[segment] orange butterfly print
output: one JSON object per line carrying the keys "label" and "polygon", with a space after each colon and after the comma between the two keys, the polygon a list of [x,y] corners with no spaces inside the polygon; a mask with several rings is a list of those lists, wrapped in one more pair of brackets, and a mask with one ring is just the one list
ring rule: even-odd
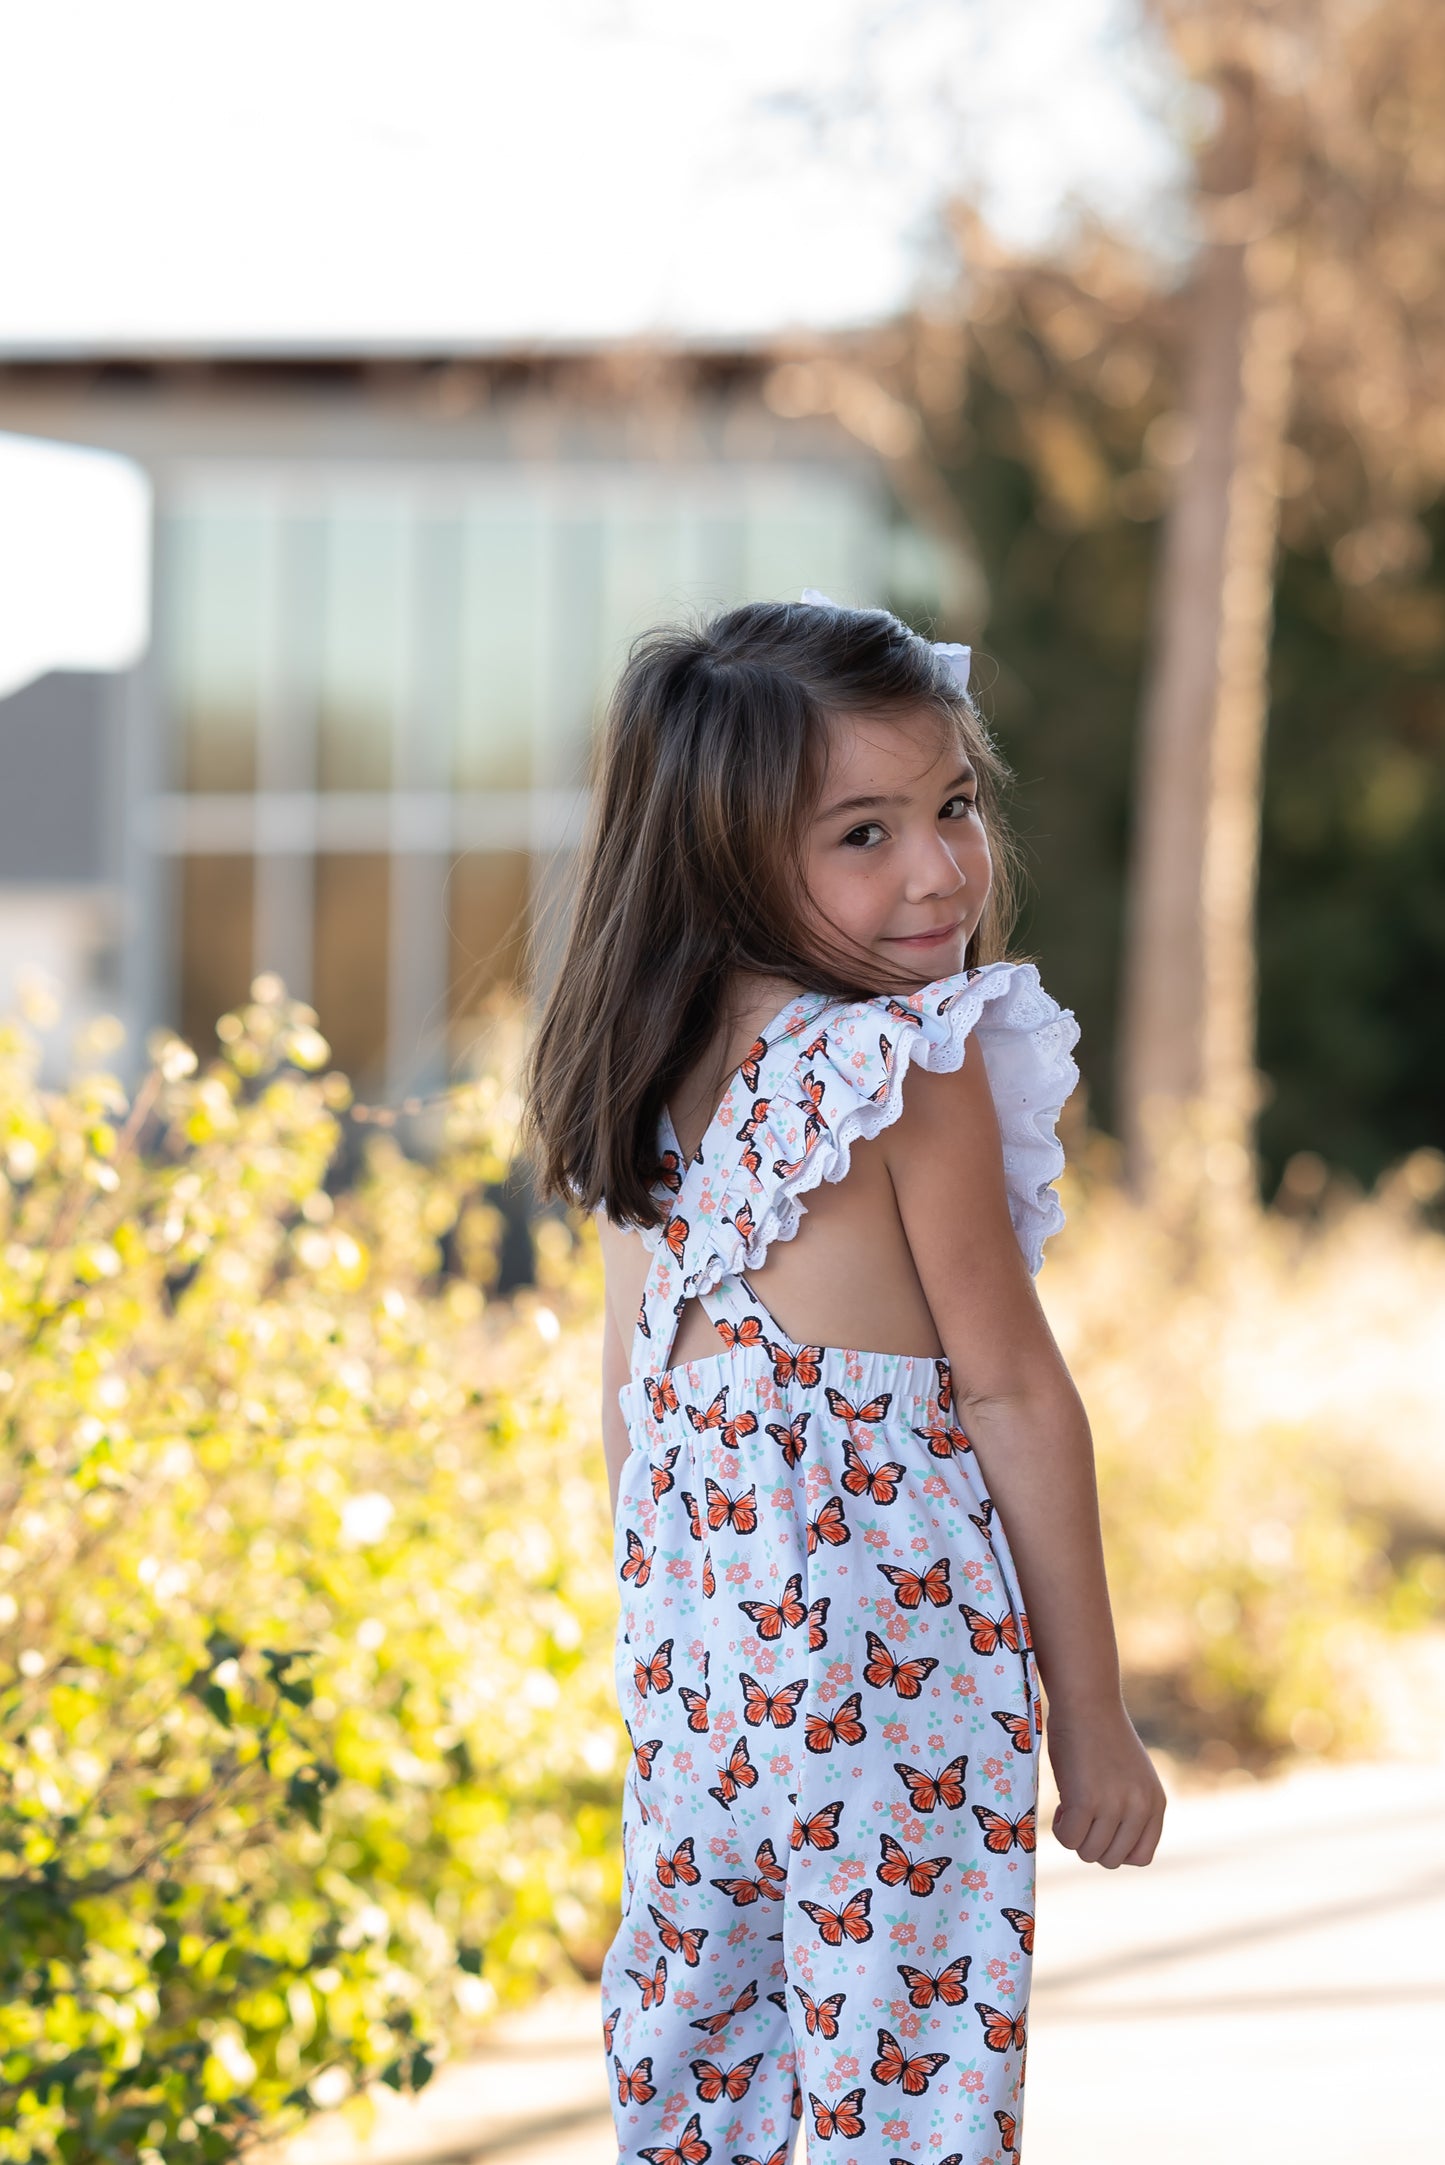
{"label": "orange butterfly print", "polygon": [[703,2165],[712,2154],[712,2147],[701,2135],[700,2115],[694,2114],[687,2121],[676,2146],[643,2147],[638,2154],[650,2165]]}
{"label": "orange butterfly print", "polygon": [[701,1588],[705,1597],[711,1599],[715,1592],[716,1584],[711,1557],[710,1549],[705,1549],[701,1575]]}
{"label": "orange butterfly print", "polygon": [[[946,2157],[940,2160],[938,2165],[964,2165],[963,2153],[951,2153]],[[889,2165],[910,2165],[910,2161],[895,2157],[889,2160]]]}
{"label": "orange butterfly print", "polygon": [[631,1580],[640,1588],[646,1584],[650,1576],[655,1550],[645,1549],[635,1530],[628,1528],[627,1533],[627,1555],[621,1567],[621,1577],[625,1580]]}
{"label": "orange butterfly print", "polygon": [[808,1608],[809,1647],[812,1652],[820,1650],[827,1646],[826,1621],[832,1598],[824,1596],[816,1599]]}
{"label": "orange butterfly print", "polygon": [[925,2093],[931,2079],[949,2060],[951,2055],[944,2053],[926,2053],[910,2058],[891,2031],[879,2027],[877,2055],[869,2072],[882,2085],[898,2084],[907,2095],[916,2096]]}
{"label": "orange butterfly print", "polygon": [[625,1972],[639,1987],[641,1994],[641,2003],[644,2009],[651,2008],[662,2003],[666,1997],[667,1964],[665,1956],[659,1956],[653,1973],[649,1974],[630,1969]]}
{"label": "orange butterfly print", "polygon": [[881,1564],[876,1567],[894,1587],[899,1605],[910,1610],[916,1609],[925,1601],[936,1607],[948,1606],[952,1599],[949,1575],[949,1558],[939,1558],[922,1575],[894,1565]]}
{"label": "orange butterfly print", "polygon": [[683,1256],[690,1228],[689,1222],[684,1219],[674,1210],[666,1222],[663,1234],[664,1243],[675,1260],[681,1261]]}
{"label": "orange butterfly print", "polygon": [[998,2009],[981,2002],[975,2002],[975,2010],[984,2024],[983,2038],[988,2048],[999,2053],[1022,2049],[1026,2042],[1026,2007],[1015,2018]]}
{"label": "orange butterfly print", "polygon": [[797,1415],[790,1424],[768,1423],[766,1433],[777,1443],[783,1454],[785,1463],[790,1469],[796,1467],[805,1454],[806,1446],[805,1429],[812,1415],[806,1410]]}
{"label": "orange butterfly print", "polygon": [[906,1886],[909,1893],[915,1896],[929,1895],[952,1861],[951,1856],[941,1856],[925,1860],[915,1859],[890,1835],[883,1833],[880,1837],[882,1856],[876,1875],[880,1881],[889,1886]]}
{"label": "orange butterfly print", "polygon": [[610,2054],[612,2050],[617,2022],[620,2018],[621,2008],[612,2010],[604,2019],[603,2028],[604,2050]]}
{"label": "orange butterfly print", "polygon": [[690,1491],[681,1491],[680,1495],[687,1512],[691,1537],[697,1542],[703,1542],[704,1536],[700,1512],[696,1497]]}
{"label": "orange butterfly print", "polygon": [[851,1540],[851,1532],[845,1519],[840,1499],[835,1496],[828,1499],[815,1517],[807,1521],[806,1534],[807,1554],[813,1554],[821,1543],[830,1546],[843,1546]]}
{"label": "orange butterfly print", "polygon": [[673,1640],[669,1638],[659,1644],[650,1658],[634,1660],[634,1679],[637,1692],[644,1698],[649,1693],[664,1693],[672,1687],[673,1679],[670,1663]]}
{"label": "orange butterfly print", "polygon": [[776,2149],[766,2160],[755,2157],[749,2154],[734,2154],[733,2165],[787,2165],[787,2154],[790,2144],[786,2142]]}
{"label": "orange butterfly print", "polygon": [[665,1413],[677,1410],[679,1402],[671,1375],[666,1373],[659,1377],[644,1376],[644,1385],[654,1417],[660,1421]]}
{"label": "orange butterfly print", "polygon": [[757,2003],[757,1983],[754,1979],[743,1990],[731,2007],[709,2016],[691,2019],[690,2026],[705,2032],[714,2040],[725,2033],[737,2016],[748,2011]]}
{"label": "orange butterfly print", "polygon": [[916,1657],[901,1661],[894,1656],[884,1640],[870,1629],[865,1634],[869,1657],[863,1669],[864,1680],[876,1688],[890,1688],[902,1699],[916,1699],[920,1696],[923,1683],[939,1663],[935,1657]]}
{"label": "orange butterfly print", "polygon": [[926,1442],[930,1454],[939,1459],[946,1460],[969,1455],[973,1447],[961,1430],[940,1419],[922,1428],[915,1427],[913,1433],[920,1440]]}
{"label": "orange butterfly print", "polygon": [[995,2109],[994,2116],[999,2128],[1002,2148],[1006,2154],[1015,2154],[1017,2149],[1017,2121],[1015,2116],[1003,2110]]}
{"label": "orange butterfly print", "polygon": [[740,1325],[735,1326],[726,1318],[718,1319],[716,1326],[726,1348],[731,1351],[740,1346],[746,1348],[765,1343],[760,1319],[755,1316],[744,1317]]}
{"label": "orange butterfly print", "polygon": [[[761,1063],[768,1049],[767,1039],[759,1036],[753,1043],[738,1072],[750,1094],[756,1092],[761,1070]],[[758,1100],[744,1125],[750,1127],[765,1115],[770,1101]]]}
{"label": "orange butterfly print", "polygon": [[992,1618],[964,1603],[959,1604],[969,1629],[970,1643],[975,1653],[992,1654],[1002,1646],[1011,1652],[1019,1651],[1019,1639],[1013,1615],[1007,1612],[996,1618]]}
{"label": "orange butterfly print", "polygon": [[843,1443],[845,1470],[841,1478],[842,1486],[852,1495],[865,1496],[878,1505],[889,1505],[897,1499],[899,1481],[906,1470],[902,1463],[889,1461],[871,1468],[852,1441],[848,1440]]}
{"label": "orange butterfly print", "polygon": [[706,1477],[707,1523],[712,1531],[729,1525],[737,1533],[752,1533],[757,1527],[756,1488],[751,1487],[732,1497],[710,1477]]}
{"label": "orange butterfly print", "polygon": [[835,1911],[806,1900],[800,1903],[801,1908],[815,1921],[825,1945],[841,1946],[845,1938],[856,1943],[866,1942],[874,1935],[870,1920],[871,1890],[863,1888]]}
{"label": "orange butterfly print", "polygon": [[1036,1847],[1036,1809],[1032,1807],[1025,1811],[1017,1821],[1012,1821],[981,1805],[973,1805],[971,1809],[983,1832],[985,1847],[995,1854],[1005,1854],[1015,1846],[1032,1853]]}
{"label": "orange butterfly print", "polygon": [[965,1983],[973,1957],[966,1955],[954,1959],[935,1975],[906,1964],[895,1965],[907,1988],[909,2002],[917,2009],[927,2009],[937,2001],[950,2006],[962,2005],[967,1997]]}
{"label": "orange butterfly print", "polygon": [[861,1717],[861,1694],[855,1691],[840,1703],[833,1714],[810,1713],[805,1716],[805,1744],[808,1751],[819,1755],[831,1752],[835,1744],[852,1746],[861,1743],[868,1733]]}
{"label": "orange butterfly print", "polygon": [[687,1714],[687,1727],[696,1734],[707,1734],[710,1726],[709,1702],[710,1690],[699,1691],[687,1686],[678,1686],[678,1695]]}
{"label": "orange butterfly print", "polygon": [[842,1800],[835,1800],[813,1813],[806,1819],[796,1813],[790,1837],[790,1847],[795,1850],[808,1847],[820,1850],[830,1850],[838,1847],[837,1824],[843,1808]]}
{"label": "orange butterfly print", "polygon": [[742,1601],[737,1604],[756,1624],[760,1638],[770,1641],[779,1638],[784,1627],[797,1628],[807,1620],[808,1610],[802,1599],[802,1574],[794,1573],[786,1581],[781,1599],[776,1603]]}
{"label": "orange butterfly print", "polygon": [[698,1966],[702,1944],[709,1935],[707,1928],[682,1929],[661,1911],[649,1903],[649,1912],[653,1918],[660,1942],[668,1953],[682,1953],[686,1965],[690,1967]]}
{"label": "orange butterfly print", "polygon": [[676,1444],[667,1451],[661,1463],[652,1463],[650,1470],[653,1500],[657,1501],[674,1486],[675,1477],[673,1469],[680,1454],[681,1446]]}
{"label": "orange butterfly print", "polygon": [[746,1242],[751,1243],[756,1230],[753,1210],[749,1203],[744,1202],[739,1207],[734,1217],[729,1221],[725,1215],[724,1222],[732,1222]]}
{"label": "orange butterfly print", "polygon": [[709,1788],[708,1794],[729,1807],[740,1789],[756,1785],[758,1775],[750,1760],[746,1739],[740,1737],[735,1742],[728,1764],[719,1768],[719,1784]]}
{"label": "orange butterfly print", "polygon": [[951,1370],[950,1365],[946,1358],[935,1358],[934,1363],[938,1380],[937,1397],[940,1410],[946,1412],[951,1409],[953,1392]]}
{"label": "orange butterfly print", "polygon": [[756,1877],[715,1878],[710,1882],[729,1896],[735,1907],[747,1907],[760,1900],[783,1900],[787,1878],[778,1864],[771,1840],[766,1838],[759,1846],[755,1858]]}
{"label": "orange butterfly print", "polygon": [[994,1711],[993,1718],[1005,1730],[1014,1749],[1021,1753],[1031,1753],[1033,1749],[1031,1718],[1001,1711]]}
{"label": "orange butterfly print", "polygon": [[727,1450],[737,1450],[739,1439],[756,1431],[759,1425],[756,1415],[746,1410],[731,1420],[726,1417],[726,1402],[729,1386],[724,1384],[705,1410],[688,1403],[685,1409],[690,1423],[697,1432],[719,1431]]}
{"label": "orange butterfly print", "polygon": [[683,1174],[683,1162],[678,1152],[669,1148],[663,1150],[660,1155],[660,1171],[658,1177],[659,1182],[674,1193],[679,1192],[682,1184]]}
{"label": "orange butterfly print", "polygon": [[654,1867],[655,1875],[660,1885],[669,1889],[678,1884],[698,1885],[701,1877],[695,1861],[694,1837],[688,1836],[669,1854],[659,1848]]}
{"label": "orange butterfly print", "polygon": [[991,1498],[986,1498],[983,1503],[981,1513],[969,1513],[971,1521],[987,1538],[990,1534],[995,1508]]}
{"label": "orange butterfly print", "polygon": [[634,1758],[638,1779],[645,1781],[650,1780],[656,1755],[661,1748],[663,1740],[661,1738],[634,1745]]}
{"label": "orange butterfly print", "polygon": [[657,2094],[651,2079],[653,2062],[650,2057],[641,2058],[632,2070],[625,2070],[614,2054],[613,2063],[616,2074],[617,2097],[620,2103],[645,2103]]}
{"label": "orange butterfly print", "polygon": [[854,2137],[865,2133],[866,2125],[860,2109],[865,2093],[861,2086],[846,2093],[835,2105],[829,2106],[810,2091],[807,2098],[814,2116],[816,2136],[821,2140],[832,2140],[837,2136]]}
{"label": "orange butterfly print", "polygon": [[829,1385],[825,1391],[828,1406],[833,1415],[849,1425],[874,1425],[881,1422],[886,1416],[893,1395],[890,1391],[879,1394],[862,1406],[855,1406],[842,1394]]}
{"label": "orange butterfly print", "polygon": [[1032,1955],[1034,1948],[1034,1915],[1019,1908],[1003,1907],[1001,1913],[1017,1934],[1022,1952]]}
{"label": "orange butterfly print", "polygon": [[724,2097],[736,2102],[746,2095],[763,2057],[762,2053],[756,2053],[729,2070],[724,2070],[708,2059],[698,2059],[689,2064],[697,2081],[697,2095],[700,2100],[711,2103]]}
{"label": "orange butterfly print", "polygon": [[839,2016],[847,1995],[841,1991],[815,2002],[801,1987],[794,1985],[793,1989],[802,2004],[806,2028],[809,2035],[820,2035],[826,2039],[836,2038],[839,2033]]}
{"label": "orange butterfly print", "polygon": [[967,1755],[960,1754],[934,1775],[905,1763],[894,1762],[895,1769],[908,1789],[911,1806],[918,1814],[933,1814],[941,1808],[953,1811],[960,1809],[966,1800],[964,1785],[967,1767]]}
{"label": "orange butterfly print", "polygon": [[781,1387],[788,1387],[795,1383],[805,1388],[815,1388],[821,1380],[821,1363],[825,1348],[817,1345],[804,1345],[795,1350],[770,1340],[764,1340],[773,1365],[775,1383]]}
{"label": "orange butterfly print", "polygon": [[807,1687],[807,1677],[799,1678],[770,1693],[750,1675],[739,1672],[744,1694],[744,1720],[751,1726],[757,1727],[767,1723],[778,1729],[792,1726],[796,1720],[798,1706]]}

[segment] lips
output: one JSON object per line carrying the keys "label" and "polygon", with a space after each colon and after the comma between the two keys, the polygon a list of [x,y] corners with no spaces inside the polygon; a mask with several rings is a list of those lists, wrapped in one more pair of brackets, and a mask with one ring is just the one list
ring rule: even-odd
{"label": "lips", "polygon": [[940,938],[959,930],[959,920],[912,935],[892,936],[900,944],[920,943]]}

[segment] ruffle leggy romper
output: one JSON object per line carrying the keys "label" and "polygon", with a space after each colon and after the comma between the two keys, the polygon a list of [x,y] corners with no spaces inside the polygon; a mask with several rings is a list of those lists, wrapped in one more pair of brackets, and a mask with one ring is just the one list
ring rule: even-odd
{"label": "ruffle leggy romper", "polygon": [[[809,2156],[832,2165],[1002,2165],[1018,2156],[1031,1954],[1040,1701],[1028,1629],[1005,1533],[953,1408],[947,1360],[792,1343],[743,1275],[797,1230],[806,1191],[847,1175],[851,1147],[898,1118],[908,1062],[950,1072],[977,1041],[1000,1122],[1012,1220],[1031,1272],[1064,1215],[1051,1185],[1064,1165],[1054,1123],[1076,1080],[1077,1021],[1042,990],[1033,964],[997,962],[939,979],[904,1001],[796,996],[752,1048],[689,1164],[664,1119],[662,1206],[621,1404],[633,1446],[622,1474],[614,1538],[621,1599],[616,1680],[633,1751],[625,1787],[623,1920],[605,1961],[602,2004],[622,2165],[785,2165],[806,2103]],[[677,1316],[694,1295],[717,1326],[718,1353],[668,1369]]]}

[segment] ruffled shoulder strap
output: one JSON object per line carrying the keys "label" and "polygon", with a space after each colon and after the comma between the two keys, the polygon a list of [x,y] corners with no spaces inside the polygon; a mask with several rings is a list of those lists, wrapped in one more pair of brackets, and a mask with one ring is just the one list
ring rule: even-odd
{"label": "ruffled shoulder strap", "polygon": [[[801,1198],[821,1182],[845,1178],[854,1142],[870,1139],[898,1119],[909,1061],[946,1073],[961,1066],[970,1036],[978,1039],[999,1122],[1011,1220],[1031,1275],[1041,1268],[1044,1243],[1065,1221],[1053,1184],[1065,1166],[1055,1124],[1080,1075],[1071,1054],[1080,1034],[1076,1018],[1042,989],[1035,964],[999,961],[941,978],[902,1000],[886,996],[795,1011],[788,1036],[775,1038],[755,1091],[732,1090],[673,1194],[664,1184],[655,1191],[670,1217],[649,1239],[658,1251],[644,1306],[678,1310],[687,1298],[712,1290],[723,1277],[760,1267],[773,1242],[793,1238],[806,1208]],[[665,1344],[655,1341],[651,1360],[665,1360]],[[651,1317],[639,1318],[645,1338]]]}

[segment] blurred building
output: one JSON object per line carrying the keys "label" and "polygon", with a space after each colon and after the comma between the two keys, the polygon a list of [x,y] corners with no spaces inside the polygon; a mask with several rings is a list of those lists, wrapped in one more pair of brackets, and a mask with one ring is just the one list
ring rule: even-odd
{"label": "blurred building", "polygon": [[123,452],[148,475],[154,503],[152,642],[132,670],[52,672],[0,700],[0,1008],[11,1005],[16,967],[33,961],[59,981],[67,1028],[96,1010],[119,1014],[134,1048],[161,1021],[210,1051],[214,1021],[265,968],[315,1005],[337,1060],[368,1093],[426,1089],[462,1070],[476,1003],[518,971],[520,939],[539,894],[557,892],[580,827],[597,703],[637,632],[692,605],[796,594],[808,583],[847,599],[931,602],[928,546],[901,520],[873,455],[831,423],[784,418],[769,407],[766,353],[551,354],[456,360],[0,360],[0,429]]}

